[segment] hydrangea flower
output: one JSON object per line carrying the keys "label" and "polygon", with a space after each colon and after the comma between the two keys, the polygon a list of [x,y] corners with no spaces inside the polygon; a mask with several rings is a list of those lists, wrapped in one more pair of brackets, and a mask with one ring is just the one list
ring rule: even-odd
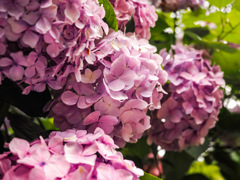
{"label": "hydrangea flower", "polygon": [[189,7],[194,10],[198,8],[203,5],[205,0],[167,0],[163,1],[159,0],[153,0],[153,4],[154,2],[155,6],[160,7],[163,11],[168,12],[174,12],[178,10],[185,9]]}
{"label": "hydrangea flower", "polygon": [[[109,29],[107,24],[103,20],[105,13],[103,6],[100,6],[98,0],[87,1],[83,0],[75,1],[50,0],[42,1],[38,0],[8,1],[4,0],[0,2],[0,57],[1,67],[0,65],[1,74],[18,83],[23,85],[24,89],[23,93],[27,94],[31,91],[36,91],[40,92],[45,91],[46,85],[54,90],[58,90],[64,87],[68,75],[74,73],[79,83],[81,76],[80,70],[83,70],[83,63],[93,64],[96,58],[92,51],[95,47],[95,40],[102,38],[104,34],[108,34]],[[84,76],[86,82],[89,77]],[[93,77],[99,74],[98,70]],[[28,60],[23,62],[23,58]],[[85,75],[89,75],[88,71]],[[18,56],[15,55],[17,52]],[[25,57],[20,57],[20,55]]]}
{"label": "hydrangea flower", "polygon": [[110,0],[110,2],[113,6],[118,22],[119,28],[124,31],[125,26],[129,20],[133,17],[135,25],[135,32],[136,36],[141,38],[150,39],[150,27],[154,27],[156,22],[158,18],[157,14],[155,12],[155,7],[151,5],[149,1],[147,0]]}
{"label": "hydrangea flower", "polygon": [[136,167],[132,161],[124,159],[122,154],[115,149],[117,148],[110,136],[106,135],[101,128],[97,128],[93,133],[88,133],[84,130],[76,130],[74,129],[63,132],[56,131],[51,133],[48,139],[43,139],[41,136],[40,139],[30,143],[23,139],[15,138],[9,143],[9,147],[10,151],[0,156],[0,176],[3,180],[12,179],[39,179],[43,180],[46,179],[50,180],[59,179],[113,179],[127,179],[136,180],[144,174],[142,170]]}
{"label": "hydrangea flower", "polygon": [[96,55],[96,60],[94,64],[86,64],[81,72],[81,79],[79,83],[74,75],[67,79],[65,89],[55,99],[50,106],[50,112],[49,116],[53,116],[55,120],[55,125],[62,130],[70,128],[85,129],[92,133],[96,127],[100,127],[108,134],[112,137],[119,146],[123,146],[127,142],[136,142],[142,136],[143,132],[150,128],[150,117],[145,114],[148,108],[152,110],[160,108],[160,100],[165,92],[162,88],[167,79],[167,73],[161,68],[162,59],[160,55],[155,54],[156,48],[150,45],[147,40],[141,39],[138,40],[133,34],[124,35],[120,30],[119,32],[112,32],[98,43],[93,51]]}
{"label": "hydrangea flower", "polygon": [[[179,45],[177,46],[173,46],[175,53],[174,57],[164,60],[164,68],[168,73],[170,82],[168,89],[170,93],[166,101],[162,104],[162,108],[158,110],[154,113],[152,122],[151,123],[152,126],[149,132],[149,142],[153,142],[168,150],[181,150],[191,145],[198,145],[203,143],[205,137],[210,129],[213,128],[218,118],[219,111],[222,106],[221,99],[223,97],[223,93],[220,87],[225,85],[225,81],[223,79],[223,72],[221,72],[220,67],[215,65],[211,66],[210,61],[203,58],[202,52],[194,49]],[[160,53],[163,57],[167,57],[164,50]]]}

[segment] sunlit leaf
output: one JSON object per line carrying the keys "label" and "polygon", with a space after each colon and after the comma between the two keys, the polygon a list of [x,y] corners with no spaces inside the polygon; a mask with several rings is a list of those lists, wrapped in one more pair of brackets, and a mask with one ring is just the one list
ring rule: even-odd
{"label": "sunlit leaf", "polygon": [[142,176],[141,175],[140,180],[163,180],[159,178],[148,173],[144,172],[144,176]]}
{"label": "sunlit leaf", "polygon": [[215,6],[219,8],[224,7],[229,4],[233,2],[233,0],[208,0],[208,1],[210,4]]}
{"label": "sunlit leaf", "polygon": [[108,1],[110,0],[99,0],[99,3],[101,6],[102,4],[105,10],[105,18],[104,18],[109,27],[115,30],[116,31],[118,31],[118,25],[116,17],[116,15],[110,2]]}

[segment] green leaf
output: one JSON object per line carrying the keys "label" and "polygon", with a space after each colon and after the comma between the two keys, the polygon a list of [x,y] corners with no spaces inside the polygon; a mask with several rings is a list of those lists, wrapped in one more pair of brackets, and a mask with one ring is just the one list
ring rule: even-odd
{"label": "green leaf", "polygon": [[194,158],[186,152],[185,151],[179,152],[175,152],[169,151],[168,153],[167,151],[162,160],[163,170],[165,177],[165,179],[163,180],[181,180],[184,176],[187,171],[194,160]]}
{"label": "green leaf", "polygon": [[[141,159],[145,158],[151,151],[151,149],[149,145],[147,145],[147,141],[146,136],[145,136],[140,139],[139,139],[137,143],[130,143],[126,144],[126,145],[121,151],[124,156],[136,156]],[[137,152],[136,150],[137,148]]]}
{"label": "green leaf", "polygon": [[202,180],[206,179],[213,180],[224,180],[224,179],[221,173],[220,174],[220,169],[215,161],[213,163],[209,164],[208,165],[205,161],[199,162],[200,161],[195,161],[191,166],[187,174],[191,176],[186,176],[189,178],[184,178],[184,180],[195,180],[193,177],[195,177],[196,175],[196,179],[197,180],[197,177],[198,179],[197,175],[204,175],[204,178],[203,176]]}
{"label": "green leaf", "polygon": [[222,51],[215,51],[212,58],[212,62],[216,64],[220,65],[222,71],[224,71],[224,77],[227,82],[227,83],[237,85],[239,86],[240,85],[239,80],[240,82],[240,63],[239,59],[240,55],[240,50],[236,50],[235,52],[231,53],[226,52]]}
{"label": "green leaf", "polygon": [[210,142],[208,138],[206,136],[205,141],[202,145],[196,146],[191,146],[184,150],[186,152],[194,158],[197,159],[202,153],[206,151],[208,147]]}
{"label": "green leaf", "polygon": [[48,132],[33,122],[32,120],[25,116],[18,114],[13,113],[9,113],[8,116],[9,121],[10,119],[10,124],[14,132],[16,137],[24,139],[28,141],[32,141],[38,138],[40,137],[38,136],[43,136],[43,138],[47,138],[48,136]]}
{"label": "green leaf", "polygon": [[184,177],[183,180],[211,180],[202,174],[198,173],[197,173],[196,174],[192,174]]}
{"label": "green leaf", "polygon": [[229,4],[233,2],[233,0],[208,0],[210,4],[215,6],[219,8],[224,7]]}
{"label": "green leaf", "polygon": [[192,39],[192,42],[196,42],[194,43],[201,45],[202,47],[200,48],[209,48],[215,51],[218,50],[226,51],[227,52],[232,53],[236,51],[235,49],[230,47],[229,45],[221,43],[222,42],[215,42],[204,40],[199,36],[193,32],[191,31],[187,31],[187,29],[184,33],[184,36],[188,36],[187,37]]}
{"label": "green leaf", "polygon": [[142,176],[141,175],[140,180],[161,180],[161,179],[148,173],[144,172],[144,176]]}
{"label": "green leaf", "polygon": [[131,21],[127,21],[129,22],[126,24],[126,33],[129,32],[135,32],[135,24],[133,16],[132,16],[130,20]]}
{"label": "green leaf", "polygon": [[109,27],[116,31],[118,31],[118,25],[116,15],[113,9],[113,7],[109,1],[110,0],[99,0],[99,3],[101,6],[102,4],[105,10],[105,18],[104,18]]}
{"label": "green leaf", "polygon": [[240,127],[240,123],[239,118],[240,120],[240,114],[238,113],[231,113],[224,107],[223,107],[220,112],[219,116],[219,120],[217,124],[217,127],[220,127],[222,130],[223,131],[230,133],[234,133],[234,134],[239,132]]}
{"label": "green leaf", "polygon": [[240,11],[240,0],[235,0],[234,7],[236,10]]}
{"label": "green leaf", "polygon": [[216,146],[214,151],[211,153],[217,162],[220,169],[221,173],[225,178],[227,180],[239,180],[240,178],[240,168],[239,164],[232,159],[229,153],[221,148],[222,147]]}
{"label": "green leaf", "polygon": [[157,12],[158,14],[158,19],[156,23],[155,27],[151,28],[151,38],[149,42],[153,45],[156,46],[158,51],[164,48],[170,49],[170,48],[172,44],[174,39],[174,36],[175,35],[164,32],[165,29],[168,28],[173,28],[173,20],[170,16],[170,13],[167,13]]}

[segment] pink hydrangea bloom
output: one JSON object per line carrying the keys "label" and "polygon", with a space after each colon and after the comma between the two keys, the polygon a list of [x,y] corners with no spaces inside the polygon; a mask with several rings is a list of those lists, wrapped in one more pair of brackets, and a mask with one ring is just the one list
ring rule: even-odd
{"label": "pink hydrangea bloom", "polygon": [[122,153],[116,151],[117,146],[114,143],[110,136],[106,135],[101,128],[97,128],[93,133],[87,133],[83,130],[76,130],[74,129],[63,132],[52,132],[47,140],[42,139],[29,143],[22,139],[14,138],[9,145],[10,151],[0,156],[0,176],[3,180],[12,179],[31,179],[42,180],[67,179],[107,179],[111,178],[120,179],[125,178],[133,180],[136,180],[144,174],[142,170],[136,167],[132,161],[123,159]]}
{"label": "pink hydrangea bloom", "polygon": [[[105,13],[103,6],[99,6],[98,0],[87,1],[83,0],[79,1],[74,0],[70,1],[58,1],[48,0],[44,1],[34,0],[10,1],[4,0],[0,2],[0,42],[1,82],[3,78],[3,75],[14,81],[23,84],[24,89],[23,93],[27,94],[31,91],[43,92],[47,86],[54,90],[58,90],[64,87],[67,78],[69,74],[75,74],[77,81],[81,82],[81,74],[80,70],[83,70],[83,63],[93,64],[96,60],[95,54],[91,51],[95,48],[95,40],[102,38],[104,34],[108,34],[109,29],[107,25],[103,20]],[[84,82],[92,81],[100,76],[100,71],[96,70],[91,77],[90,72],[85,69]],[[24,54],[25,62],[20,58],[20,54]],[[15,43],[12,45],[7,49],[9,43]],[[19,55],[15,58],[15,52]]]}
{"label": "pink hydrangea bloom", "polygon": [[158,18],[157,14],[155,12],[155,7],[151,5],[149,1],[147,0],[110,0],[110,1],[113,6],[118,22],[119,28],[124,31],[124,28],[128,21],[133,17],[135,25],[135,32],[137,36],[138,37],[148,39],[150,38],[150,27],[154,27],[156,22]]}
{"label": "pink hydrangea bloom", "polygon": [[[168,150],[181,150],[191,145],[198,145],[203,143],[209,129],[213,128],[218,118],[219,111],[222,106],[221,99],[223,97],[223,93],[220,87],[224,86],[225,82],[223,79],[223,72],[221,72],[220,67],[215,65],[211,66],[210,61],[203,58],[202,56],[202,52],[194,49],[185,47],[179,45],[173,47],[175,54],[173,58],[164,60],[164,69],[168,72],[170,81],[169,88],[170,95],[162,105],[162,108],[155,112],[153,117],[152,126],[149,132],[149,140]],[[165,54],[163,50],[160,54]]]}
{"label": "pink hydrangea bloom", "polygon": [[174,11],[174,12],[181,9],[185,9],[189,7],[194,10],[198,8],[203,5],[205,0],[167,0],[163,1],[159,0],[155,0],[154,4],[162,9],[162,10],[167,12]]}
{"label": "pink hydrangea bloom", "polygon": [[162,59],[160,55],[155,54],[156,48],[150,45],[147,40],[142,39],[138,40],[133,34],[124,35],[121,31],[118,32],[112,32],[96,45],[96,47],[93,51],[96,55],[96,61],[92,64],[86,64],[80,72],[81,78],[79,83],[74,75],[66,79],[66,87],[55,99],[50,106],[50,112],[49,116],[53,116],[55,120],[55,125],[62,130],[70,128],[85,129],[92,133],[97,127],[101,127],[104,131],[112,137],[119,146],[123,146],[127,142],[135,142],[142,136],[143,132],[150,128],[150,117],[145,114],[148,108],[152,110],[160,108],[160,101],[165,91],[161,88],[167,79],[167,73],[161,68]]}

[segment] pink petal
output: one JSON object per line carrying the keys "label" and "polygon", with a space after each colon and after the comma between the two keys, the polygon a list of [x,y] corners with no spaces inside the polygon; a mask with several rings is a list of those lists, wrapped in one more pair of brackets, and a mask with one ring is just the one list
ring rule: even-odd
{"label": "pink petal", "polygon": [[76,143],[70,142],[64,145],[65,159],[70,163],[76,164],[80,163],[82,157],[81,154],[83,150],[83,149],[82,145]]}
{"label": "pink petal", "polygon": [[65,91],[61,96],[61,100],[67,105],[75,105],[77,102],[79,98],[80,97],[76,94],[70,91]]}
{"label": "pink petal", "polygon": [[93,112],[86,117],[83,121],[83,125],[88,125],[93,124],[98,122],[98,119],[100,115],[100,112],[98,111],[94,111],[96,112]]}
{"label": "pink petal", "polygon": [[11,7],[8,9],[8,14],[14,17],[18,20],[23,14],[24,12],[24,8],[16,3],[12,3]]}
{"label": "pink petal", "polygon": [[15,2],[20,5],[23,6],[23,7],[28,5],[29,1],[30,0],[16,0]]}
{"label": "pink petal", "polygon": [[70,20],[71,23],[73,23],[77,21],[77,20],[80,16],[80,10],[79,10],[73,5],[67,4],[67,6],[64,12],[66,17]]}
{"label": "pink petal", "polygon": [[46,88],[46,84],[44,83],[39,83],[34,86],[34,90],[38,92],[43,92]]}
{"label": "pink petal", "polygon": [[39,13],[37,10],[36,12],[30,11],[29,13],[25,13],[23,16],[22,20],[23,20],[29,24],[30,25],[35,25],[37,21],[39,18]]}
{"label": "pink petal", "polygon": [[4,58],[0,59],[0,66],[2,67],[6,67],[12,64],[13,63],[12,60],[11,60],[8,58]]}
{"label": "pink petal", "polygon": [[17,41],[21,35],[22,34],[17,34],[12,32],[11,28],[8,24],[8,26],[5,26],[4,29],[5,34],[6,38],[10,41]]}
{"label": "pink petal", "polygon": [[50,85],[48,86],[55,90],[63,89],[62,88],[62,87],[59,82],[55,80],[52,80],[50,81],[46,84]]}
{"label": "pink petal", "polygon": [[30,172],[28,177],[29,179],[40,180],[47,180],[48,179],[46,175],[45,174],[45,173],[41,167],[37,167],[33,168]]}
{"label": "pink petal", "polygon": [[14,20],[16,19],[10,18],[8,20],[9,25],[10,24],[12,31],[13,32],[17,34],[21,33],[27,29],[27,25],[25,23],[21,23],[21,22]]}
{"label": "pink petal", "polygon": [[44,170],[47,175],[48,179],[55,179],[60,177],[64,177],[68,172],[70,168],[70,163],[68,163],[62,155],[52,155],[48,162],[47,163],[44,167]]}
{"label": "pink petal", "polygon": [[28,55],[27,60],[28,64],[33,65],[34,65],[37,58],[38,58],[38,54],[36,52],[32,52]]}
{"label": "pink petal", "polygon": [[125,70],[124,73],[118,78],[120,79],[127,85],[132,85],[133,87],[135,76],[136,78],[136,73],[132,70]]}
{"label": "pink petal", "polygon": [[46,50],[49,55],[54,58],[58,56],[61,50],[60,46],[58,45],[60,44],[55,43],[51,43],[53,44],[48,45]]}
{"label": "pink petal", "polygon": [[12,80],[15,81],[22,80],[24,72],[24,68],[21,66],[12,66],[9,71],[9,75]]}
{"label": "pink petal", "polygon": [[35,74],[35,67],[33,66],[29,67],[25,70],[25,76],[28,78],[32,78]]}
{"label": "pink petal", "polygon": [[6,45],[5,44],[0,42],[0,55],[4,55],[6,52]]}
{"label": "pink petal", "polygon": [[114,128],[114,124],[115,126],[118,122],[118,119],[116,117],[108,115],[106,115],[102,116],[99,120],[99,127],[101,127],[104,131],[106,134],[110,134],[113,130]]}
{"label": "pink petal", "polygon": [[39,36],[31,31],[26,31],[23,36],[22,39],[23,43],[31,47],[31,48],[35,48],[36,44],[37,45],[39,38]]}
{"label": "pink petal", "polygon": [[132,128],[130,124],[124,124],[122,128],[122,134],[121,134],[123,139],[127,142],[129,142],[131,137],[133,136],[132,132]]}
{"label": "pink petal", "polygon": [[81,109],[85,109],[93,104],[91,103],[87,103],[86,100],[86,96],[80,96],[77,104],[77,107]]}
{"label": "pink petal", "polygon": [[13,138],[13,140],[9,143],[9,147],[10,151],[14,154],[17,154],[19,158],[22,158],[26,156],[28,151],[30,147],[29,143],[26,140],[17,138]]}
{"label": "pink petal", "polygon": [[35,26],[36,31],[40,33],[41,34],[46,34],[51,28],[51,24],[48,20],[47,18],[43,17],[41,17],[38,21]]}
{"label": "pink petal", "polygon": [[168,120],[170,120],[174,123],[179,123],[181,121],[182,115],[181,111],[176,109],[172,111],[171,116],[170,114],[171,119]]}
{"label": "pink petal", "polygon": [[108,84],[109,89],[113,90],[114,91],[118,91],[122,90],[125,86],[125,84],[121,79],[117,79],[113,81],[112,81],[109,83]]}

